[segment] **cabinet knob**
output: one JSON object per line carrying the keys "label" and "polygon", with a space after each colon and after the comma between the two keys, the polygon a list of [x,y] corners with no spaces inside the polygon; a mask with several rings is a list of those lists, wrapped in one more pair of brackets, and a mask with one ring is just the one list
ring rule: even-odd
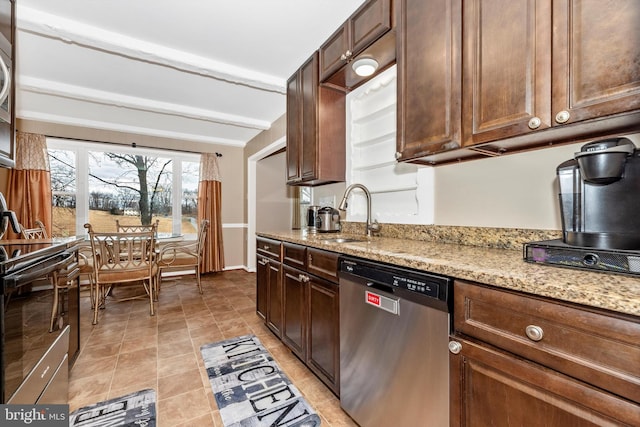
{"label": "cabinet knob", "polygon": [[264,250],[268,250],[271,248],[267,245],[264,245]]}
{"label": "cabinet knob", "polygon": [[528,127],[531,129],[536,129],[540,126],[542,122],[541,122],[540,118],[536,117],[534,117],[530,119],[528,123]]}
{"label": "cabinet knob", "polygon": [[268,259],[264,258],[263,258],[258,261],[259,264],[265,266],[263,265],[267,265],[269,263]]}
{"label": "cabinet knob", "polygon": [[562,123],[566,123],[569,119],[570,118],[570,114],[568,111],[564,110],[558,112],[555,117],[556,122],[562,124]]}
{"label": "cabinet knob", "polygon": [[402,153],[400,152],[396,152],[395,155],[395,159],[400,159],[402,157]]}
{"label": "cabinet knob", "polygon": [[462,349],[462,345],[460,342],[454,341],[450,341],[448,344],[449,351],[453,354],[459,354]]}
{"label": "cabinet knob", "polygon": [[525,327],[525,332],[527,336],[527,337],[533,341],[541,341],[544,335],[544,332],[542,328],[538,326],[534,325],[529,325]]}

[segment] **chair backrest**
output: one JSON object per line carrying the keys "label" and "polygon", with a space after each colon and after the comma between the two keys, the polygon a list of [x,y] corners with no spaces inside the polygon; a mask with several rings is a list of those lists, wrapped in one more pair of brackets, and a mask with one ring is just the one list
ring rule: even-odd
{"label": "chair backrest", "polygon": [[117,274],[117,282],[126,282],[140,279],[143,274],[147,277],[153,277],[153,266],[155,254],[155,232],[152,227],[150,231],[115,233],[95,232],[90,224],[84,224],[88,230],[92,249],[95,277],[98,282],[114,282]]}
{"label": "chair backrest", "polygon": [[157,220],[153,223],[149,225],[121,224],[116,218],[116,231],[119,233],[136,232],[153,231],[157,233],[157,231],[159,224],[159,220]]}
{"label": "chair backrest", "polygon": [[201,257],[204,249],[204,245],[208,231],[210,223],[210,221],[205,219],[206,220],[202,220],[199,228],[198,239],[198,256]]}
{"label": "chair backrest", "polygon": [[35,220],[36,227],[28,229],[21,225],[21,234],[24,239],[47,239],[48,237],[45,226],[40,220]]}

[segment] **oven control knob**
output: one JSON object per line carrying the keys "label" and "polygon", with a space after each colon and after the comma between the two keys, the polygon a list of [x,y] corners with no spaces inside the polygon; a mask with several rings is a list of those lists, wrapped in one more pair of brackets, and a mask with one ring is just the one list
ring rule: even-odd
{"label": "oven control knob", "polygon": [[462,349],[462,344],[456,341],[450,341],[448,344],[449,351],[453,354],[459,354]]}

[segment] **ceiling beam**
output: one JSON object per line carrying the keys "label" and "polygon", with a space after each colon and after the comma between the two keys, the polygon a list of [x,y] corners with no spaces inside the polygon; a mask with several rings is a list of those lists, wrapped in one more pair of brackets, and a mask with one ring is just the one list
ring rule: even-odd
{"label": "ceiling beam", "polygon": [[20,119],[49,123],[81,127],[93,129],[122,132],[126,132],[134,134],[143,135],[181,140],[232,146],[237,147],[244,147],[246,142],[238,140],[204,136],[200,135],[143,127],[108,122],[84,119],[52,114],[36,112],[26,110],[20,115]]}
{"label": "ceiling beam", "polygon": [[17,90],[66,98],[96,104],[125,108],[146,112],[163,114],[191,119],[260,130],[270,129],[270,123],[265,120],[259,120],[225,113],[152,100],[109,92],[94,89],[26,76],[19,76]]}
{"label": "ceiling beam", "polygon": [[17,4],[17,26],[18,30],[62,41],[127,57],[136,60],[168,67],[182,71],[267,91],[286,94],[286,83],[284,79],[279,78],[252,70],[212,60],[207,58],[138,39],[72,20]]}

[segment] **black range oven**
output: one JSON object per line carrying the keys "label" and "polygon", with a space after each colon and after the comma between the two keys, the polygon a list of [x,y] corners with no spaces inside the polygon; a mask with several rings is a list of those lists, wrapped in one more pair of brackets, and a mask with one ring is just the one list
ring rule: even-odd
{"label": "black range oven", "polygon": [[[67,403],[68,377],[69,363],[73,362],[79,351],[79,290],[77,279],[77,266],[74,240],[61,240],[33,241],[12,240],[0,246],[0,284],[2,288],[0,310],[0,324],[2,336],[0,382],[2,403],[28,404],[41,403]],[[54,309],[54,288],[50,279],[54,272],[62,276],[72,278],[76,285],[59,291],[59,304]]]}

